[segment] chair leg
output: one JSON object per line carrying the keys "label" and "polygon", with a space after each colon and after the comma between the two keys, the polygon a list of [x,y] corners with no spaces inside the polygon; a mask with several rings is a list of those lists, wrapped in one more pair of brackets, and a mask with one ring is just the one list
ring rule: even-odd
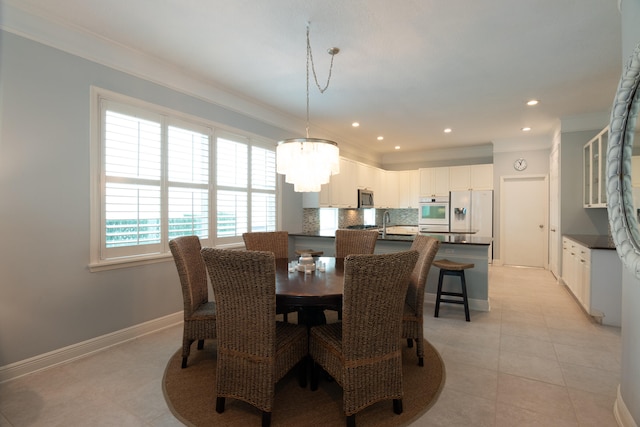
{"label": "chair leg", "polygon": [[262,411],[262,427],[270,427],[271,421],[271,412]]}
{"label": "chair leg", "polygon": [[424,339],[416,339],[416,352],[418,359],[418,365],[422,367],[423,365],[424,367]]}
{"label": "chair leg", "polygon": [[403,411],[402,399],[393,399],[393,410],[395,414],[401,414]]}
{"label": "chair leg", "polygon": [[412,348],[413,346],[413,340],[411,338],[407,338],[407,346],[408,348]]}
{"label": "chair leg", "polygon": [[194,340],[183,338],[182,359],[182,363],[181,368],[183,369],[187,367],[187,360],[190,354],[190,349],[192,344]]}
{"label": "chair leg", "polygon": [[216,412],[219,413],[223,413],[225,408],[225,397],[217,397],[216,400]]}
{"label": "chair leg", "polygon": [[439,317],[439,312],[440,302],[442,291],[443,280],[444,274],[444,270],[440,269],[438,283],[436,300],[435,304],[435,308],[434,317]]}
{"label": "chair leg", "polygon": [[286,313],[283,313],[283,320],[284,322],[288,322],[288,313],[284,312]]}
{"label": "chair leg", "polygon": [[470,317],[468,301],[466,283],[464,271],[462,271],[460,276],[461,280],[462,293],[463,297],[465,314],[465,318],[467,322],[470,322]]}
{"label": "chair leg", "polygon": [[355,414],[353,414],[351,415],[346,417],[346,426],[349,427],[355,427],[356,425],[355,418]]}
{"label": "chair leg", "polygon": [[198,350],[202,350],[204,346],[204,340],[202,339],[203,340],[198,340],[197,348]]}

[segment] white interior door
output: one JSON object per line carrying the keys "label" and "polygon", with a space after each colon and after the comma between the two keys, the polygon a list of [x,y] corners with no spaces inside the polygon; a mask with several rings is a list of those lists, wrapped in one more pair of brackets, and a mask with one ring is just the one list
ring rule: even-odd
{"label": "white interior door", "polygon": [[501,177],[500,200],[501,214],[500,218],[501,238],[501,259],[505,265],[547,268],[548,262],[548,183],[547,176],[526,176],[522,177]]}
{"label": "white interior door", "polygon": [[559,191],[559,144],[555,144],[550,154],[549,175],[549,268],[553,275],[558,279],[560,278],[560,249],[562,245],[559,227],[560,222]]}

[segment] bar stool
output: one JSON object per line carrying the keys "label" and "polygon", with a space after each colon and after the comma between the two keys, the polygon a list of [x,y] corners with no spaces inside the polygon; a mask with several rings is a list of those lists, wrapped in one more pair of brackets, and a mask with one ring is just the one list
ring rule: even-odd
{"label": "bar stool", "polygon": [[[460,304],[464,304],[465,315],[466,321],[469,322],[470,318],[467,293],[464,269],[473,268],[475,264],[467,263],[468,264],[455,262],[445,259],[433,261],[432,265],[437,267],[440,269],[437,292],[434,317],[439,317],[440,302],[449,303]],[[442,291],[443,281],[445,275],[460,277],[461,285],[461,292],[446,292]],[[442,298],[442,296],[448,296],[457,297],[463,299],[458,299]]]}

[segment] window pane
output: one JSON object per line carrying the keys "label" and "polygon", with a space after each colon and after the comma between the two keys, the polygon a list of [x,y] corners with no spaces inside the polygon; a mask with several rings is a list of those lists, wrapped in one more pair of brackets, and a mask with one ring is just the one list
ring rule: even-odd
{"label": "window pane", "polygon": [[276,188],[276,160],[275,151],[253,146],[252,149],[252,163],[251,167],[252,179],[252,189],[275,190]]}
{"label": "window pane", "polygon": [[248,151],[247,144],[240,143],[221,138],[217,138],[217,185],[233,187],[246,188],[248,181]]}
{"label": "window pane", "polygon": [[226,191],[220,190],[217,193],[217,237],[229,237],[240,236],[247,231],[248,223],[248,205],[247,192]]}
{"label": "window pane", "polygon": [[252,194],[251,221],[251,231],[276,231],[276,210],[275,205],[276,201],[275,194],[254,193]]}
{"label": "window pane", "polygon": [[105,205],[106,237],[106,248],[114,247],[160,243],[160,188],[156,186],[149,186],[107,183],[106,188]]}
{"label": "window pane", "polygon": [[209,238],[208,227],[208,191],[200,189],[176,188],[169,188],[169,239],[189,235],[198,235],[201,239]]}
{"label": "window pane", "polygon": [[335,231],[338,227],[338,210],[334,208],[319,208],[320,231],[331,231],[329,232]]}
{"label": "window pane", "polygon": [[175,182],[198,183],[208,183],[209,175],[208,171],[209,167],[209,137],[203,134],[170,126],[168,129],[169,138],[168,145],[169,157],[168,161],[169,169],[169,180]]}
{"label": "window pane", "polygon": [[161,164],[161,125],[158,123],[106,110],[105,125],[105,176],[112,176],[156,179],[160,178]]}

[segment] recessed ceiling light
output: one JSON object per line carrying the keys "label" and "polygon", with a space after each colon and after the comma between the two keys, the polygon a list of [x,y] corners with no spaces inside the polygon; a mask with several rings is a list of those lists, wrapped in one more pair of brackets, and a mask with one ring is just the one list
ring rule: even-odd
{"label": "recessed ceiling light", "polygon": [[383,136],[379,136],[378,135],[377,140],[380,141],[384,140],[384,137]]}
{"label": "recessed ceiling light", "polygon": [[400,148],[400,146],[395,146],[394,148],[397,150],[401,149]]}
{"label": "recessed ceiling light", "polygon": [[358,122],[353,122],[352,125],[352,127],[359,127],[360,125],[360,123]]}
{"label": "recessed ceiling light", "polygon": [[526,102],[528,103],[525,103],[529,106],[534,106],[538,104],[539,102],[539,101],[535,99],[532,99]]}
{"label": "recessed ceiling light", "polygon": [[527,132],[531,131],[531,128],[530,127],[524,127],[521,129],[523,132]]}
{"label": "recessed ceiling light", "polygon": [[444,133],[451,133],[452,131],[452,129],[450,128],[445,128],[444,131]]}

